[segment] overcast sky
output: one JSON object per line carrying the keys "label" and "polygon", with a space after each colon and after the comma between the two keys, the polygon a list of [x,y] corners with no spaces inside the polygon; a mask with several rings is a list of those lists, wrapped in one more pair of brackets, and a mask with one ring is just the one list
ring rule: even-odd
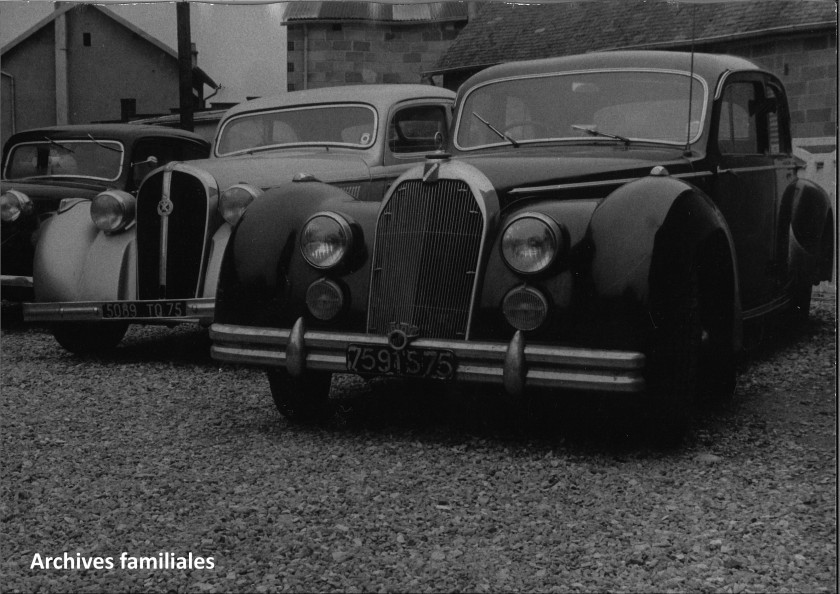
{"label": "overcast sky", "polygon": [[[211,101],[242,101],[248,96],[263,96],[286,90],[286,29],[281,25],[284,3],[274,3],[250,5],[191,3],[191,36],[198,49],[198,64],[223,88]],[[108,8],[177,51],[176,9],[174,2],[162,1],[130,4],[104,3]],[[0,4],[0,47],[14,39],[52,12],[55,3],[42,0],[30,2],[2,0]]]}

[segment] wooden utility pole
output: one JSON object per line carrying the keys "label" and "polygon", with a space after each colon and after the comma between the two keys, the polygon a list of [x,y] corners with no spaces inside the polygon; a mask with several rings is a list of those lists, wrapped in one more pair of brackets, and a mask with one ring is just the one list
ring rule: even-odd
{"label": "wooden utility pole", "polygon": [[179,103],[180,127],[185,130],[193,131],[193,95],[192,72],[192,49],[190,25],[190,7],[188,1],[183,0],[176,2],[177,18],[178,58],[179,72]]}

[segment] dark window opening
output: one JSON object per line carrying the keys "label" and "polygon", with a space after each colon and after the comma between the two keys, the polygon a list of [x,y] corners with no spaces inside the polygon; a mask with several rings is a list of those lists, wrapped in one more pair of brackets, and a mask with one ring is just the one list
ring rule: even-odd
{"label": "dark window opening", "polygon": [[332,25],[332,31],[342,31],[342,24],[338,23]]}
{"label": "dark window opening", "polygon": [[293,41],[288,41],[287,46],[287,51],[289,51],[291,52],[295,50],[295,42]]}
{"label": "dark window opening", "polygon": [[295,63],[289,62],[287,64],[287,72],[291,72],[290,73],[295,71],[294,64]]}
{"label": "dark window opening", "polygon": [[85,32],[84,34],[83,32],[83,46],[87,47],[91,46],[91,35],[89,32]]}

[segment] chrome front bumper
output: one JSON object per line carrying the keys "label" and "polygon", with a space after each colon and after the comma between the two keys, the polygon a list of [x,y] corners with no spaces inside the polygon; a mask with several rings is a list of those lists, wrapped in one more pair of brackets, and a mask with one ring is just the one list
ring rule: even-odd
{"label": "chrome front bumper", "polygon": [[[180,300],[185,302],[186,308],[184,315],[176,316],[164,315],[132,315],[116,318],[106,318],[104,314],[105,307],[109,305],[119,305],[128,302],[113,301],[65,302],[23,303],[23,309],[24,320],[32,322],[89,321],[110,321],[116,319],[121,321],[149,323],[154,322],[195,322],[208,324],[213,321],[215,302],[215,298],[201,298]],[[154,305],[155,301],[133,302]]]}
{"label": "chrome front bumper", "polygon": [[[561,346],[526,345],[522,333],[517,332],[509,343],[482,341],[466,341],[431,339],[418,339],[411,342],[411,347],[451,350],[456,356],[455,382],[502,384],[510,395],[520,395],[526,387],[622,393],[639,393],[645,389],[644,372],[645,354],[630,351],[600,350]],[[306,330],[300,318],[291,330],[260,328],[216,323],[210,326],[210,336],[213,342],[210,355],[218,361],[272,367],[284,367],[293,376],[303,375],[307,370],[347,373],[347,347],[351,344],[375,346],[387,346],[386,336]]]}

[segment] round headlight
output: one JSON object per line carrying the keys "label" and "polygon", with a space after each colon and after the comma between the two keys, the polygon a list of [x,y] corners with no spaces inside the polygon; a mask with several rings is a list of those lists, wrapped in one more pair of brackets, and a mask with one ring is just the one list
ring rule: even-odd
{"label": "round headlight", "polygon": [[538,328],[546,319],[548,312],[548,302],[544,295],[536,289],[529,287],[519,287],[510,291],[504,298],[502,308],[504,316],[511,325],[518,330],[529,331]]}
{"label": "round headlight", "polygon": [[135,211],[135,198],[129,193],[118,190],[109,190],[99,194],[93,199],[90,210],[92,220],[96,227],[107,232],[116,232],[126,228],[134,219]]}
{"label": "round headlight", "polygon": [[507,225],[503,233],[501,244],[501,250],[504,261],[514,271],[521,274],[533,274],[541,272],[549,267],[563,246],[563,237],[562,232],[558,224],[548,216],[538,213],[526,213],[518,216]]}
{"label": "round headlight", "polygon": [[352,234],[349,223],[342,217],[334,213],[318,213],[310,218],[305,224],[301,233],[300,245],[303,256],[309,264],[318,269],[326,269],[338,265],[349,251],[352,245]]}
{"label": "round headlight", "polygon": [[225,190],[220,196],[218,210],[225,221],[232,225],[236,224],[252,201],[264,192],[248,184],[236,184]]}
{"label": "round headlight", "polygon": [[326,279],[320,279],[309,286],[306,293],[306,302],[309,309],[313,316],[318,319],[324,321],[331,320],[343,309],[344,303],[344,296],[340,287],[333,281]]}
{"label": "round headlight", "polygon": [[15,190],[9,190],[0,196],[0,220],[7,222],[11,222],[17,220],[21,215],[30,213],[33,209],[32,201],[22,192]]}

